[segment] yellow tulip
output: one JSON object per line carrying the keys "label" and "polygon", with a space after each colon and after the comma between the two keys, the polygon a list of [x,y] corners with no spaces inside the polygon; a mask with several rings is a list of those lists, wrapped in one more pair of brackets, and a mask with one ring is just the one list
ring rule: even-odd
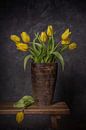
{"label": "yellow tulip", "polygon": [[29,47],[28,46],[27,44],[21,43],[17,43],[16,46],[18,50],[23,51],[27,51]]}
{"label": "yellow tulip", "polygon": [[77,48],[77,44],[74,42],[73,42],[69,45],[69,49],[72,50],[76,48]]}
{"label": "yellow tulip", "polygon": [[61,41],[61,44],[65,45],[66,44],[70,44],[70,40],[71,41],[69,37],[68,39],[64,40]]}
{"label": "yellow tulip", "polygon": [[49,25],[47,29],[47,34],[48,36],[52,36],[53,34],[53,29],[52,25]]}
{"label": "yellow tulip", "polygon": [[23,120],[24,118],[24,112],[18,112],[16,115],[16,120],[19,125]]}
{"label": "yellow tulip", "polygon": [[47,41],[47,37],[46,32],[41,32],[40,39],[42,42],[46,42]]}
{"label": "yellow tulip", "polygon": [[27,43],[30,42],[30,37],[26,32],[22,32],[21,35],[21,39],[22,37],[23,42]]}
{"label": "yellow tulip", "polygon": [[68,30],[70,29],[66,29],[65,31],[61,36],[62,40],[67,40],[71,34],[72,33]]}
{"label": "yellow tulip", "polygon": [[19,37],[16,35],[11,35],[10,38],[12,41],[16,43],[16,42],[20,42],[20,37]]}

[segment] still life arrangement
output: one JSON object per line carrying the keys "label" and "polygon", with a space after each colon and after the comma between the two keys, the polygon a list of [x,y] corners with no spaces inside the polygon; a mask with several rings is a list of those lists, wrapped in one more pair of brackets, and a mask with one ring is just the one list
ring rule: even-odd
{"label": "still life arrangement", "polygon": [[[55,85],[57,73],[58,65],[58,61],[61,65],[63,71],[64,69],[64,60],[63,55],[65,51],[70,50],[70,51],[75,49],[76,47],[77,49],[77,44],[71,40],[71,35],[72,34],[68,27],[62,34],[59,42],[57,42],[56,37],[56,33],[54,30],[52,25],[49,25],[46,30],[40,33],[35,33],[34,36],[33,41],[30,36],[30,35],[25,32],[21,32],[20,36],[15,35],[11,35],[10,38],[15,44],[15,46],[18,51],[27,52],[28,52],[28,55],[25,56],[24,61],[24,70],[26,70],[27,64],[29,59],[31,62],[31,71],[32,85],[32,89],[33,97],[31,96],[25,96],[13,105],[15,106],[13,107],[21,108],[23,109],[35,103],[40,106],[42,106],[52,104],[53,94],[54,96]],[[16,119],[18,123],[21,123],[24,118],[24,112],[22,111],[18,113],[17,112]]]}

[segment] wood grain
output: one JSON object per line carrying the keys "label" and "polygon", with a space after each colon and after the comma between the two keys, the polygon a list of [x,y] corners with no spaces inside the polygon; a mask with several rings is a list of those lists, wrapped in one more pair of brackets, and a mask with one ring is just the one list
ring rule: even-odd
{"label": "wood grain", "polygon": [[[52,105],[46,106],[47,107],[43,106],[42,107],[40,106],[34,105],[27,107],[29,108],[24,109],[24,113],[27,114],[41,114],[45,115],[43,114],[48,115],[46,114],[51,115],[66,115],[70,114],[70,111],[68,107],[65,102],[58,102],[60,103],[56,103]],[[0,113],[1,115],[6,114],[11,114],[11,115],[15,114],[20,111],[22,111],[22,109],[18,109],[13,107],[14,102],[3,102],[5,103],[0,103]]]}

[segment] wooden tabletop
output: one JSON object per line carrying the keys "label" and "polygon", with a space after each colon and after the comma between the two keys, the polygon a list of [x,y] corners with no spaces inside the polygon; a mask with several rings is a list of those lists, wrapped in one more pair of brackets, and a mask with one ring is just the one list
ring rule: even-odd
{"label": "wooden tabletop", "polygon": [[[70,114],[70,111],[66,103],[64,102],[58,102],[60,103],[56,103],[52,105],[46,106],[42,106],[42,107],[35,105],[29,106],[29,107],[24,109],[24,114],[41,114],[45,115],[43,114],[56,115],[66,115]],[[2,102],[4,103],[0,103],[0,115],[8,114],[12,115],[17,113],[18,112],[22,110],[23,109],[14,108],[13,106],[14,102]]]}

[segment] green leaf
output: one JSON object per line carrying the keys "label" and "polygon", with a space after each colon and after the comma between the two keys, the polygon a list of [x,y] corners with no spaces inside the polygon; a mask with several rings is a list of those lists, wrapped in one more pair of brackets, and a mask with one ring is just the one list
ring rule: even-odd
{"label": "green leaf", "polygon": [[61,51],[61,53],[65,51],[68,47],[68,45],[63,45],[65,46],[62,46],[60,53]]}
{"label": "green leaf", "polygon": [[48,55],[51,49],[52,42],[52,38],[50,37],[49,37],[47,49],[47,51]]}
{"label": "green leaf", "polygon": [[55,43],[53,35],[52,37],[49,37],[47,49],[47,54],[52,53],[50,52],[54,52],[55,48]]}
{"label": "green leaf", "polygon": [[35,37],[37,38],[40,43],[41,43],[40,37],[39,33],[35,33]]}
{"label": "green leaf", "polygon": [[59,52],[53,52],[52,54],[56,56],[56,58],[58,58],[62,66],[62,70],[64,70],[64,60],[62,56]]}
{"label": "green leaf", "polygon": [[37,38],[38,40],[39,33],[37,33],[36,35],[35,33],[35,37],[33,41],[34,42],[30,42],[32,43],[32,47],[31,47],[34,51],[36,55],[39,55],[39,51],[36,47],[36,45],[39,46],[41,45],[37,45],[40,43],[36,43]]}
{"label": "green leaf", "polygon": [[60,42],[58,43],[56,43],[54,49],[55,52],[59,47],[60,49]]}
{"label": "green leaf", "polygon": [[37,53],[38,55],[36,56],[39,56],[41,52],[42,46],[42,44],[38,43],[34,43],[38,52]]}
{"label": "green leaf", "polygon": [[33,43],[36,45],[40,48],[43,46],[39,43]]}
{"label": "green leaf", "polygon": [[31,49],[29,51],[32,56],[34,57],[35,55],[34,51]]}
{"label": "green leaf", "polygon": [[54,49],[54,45],[55,43],[53,35],[52,36],[52,52]]}
{"label": "green leaf", "polygon": [[27,62],[29,59],[33,59],[32,55],[27,55],[24,59],[24,71],[26,68]]}
{"label": "green leaf", "polygon": [[23,97],[14,104],[13,103],[13,107],[20,108],[24,108],[31,105],[35,102],[32,96],[25,96]]}

